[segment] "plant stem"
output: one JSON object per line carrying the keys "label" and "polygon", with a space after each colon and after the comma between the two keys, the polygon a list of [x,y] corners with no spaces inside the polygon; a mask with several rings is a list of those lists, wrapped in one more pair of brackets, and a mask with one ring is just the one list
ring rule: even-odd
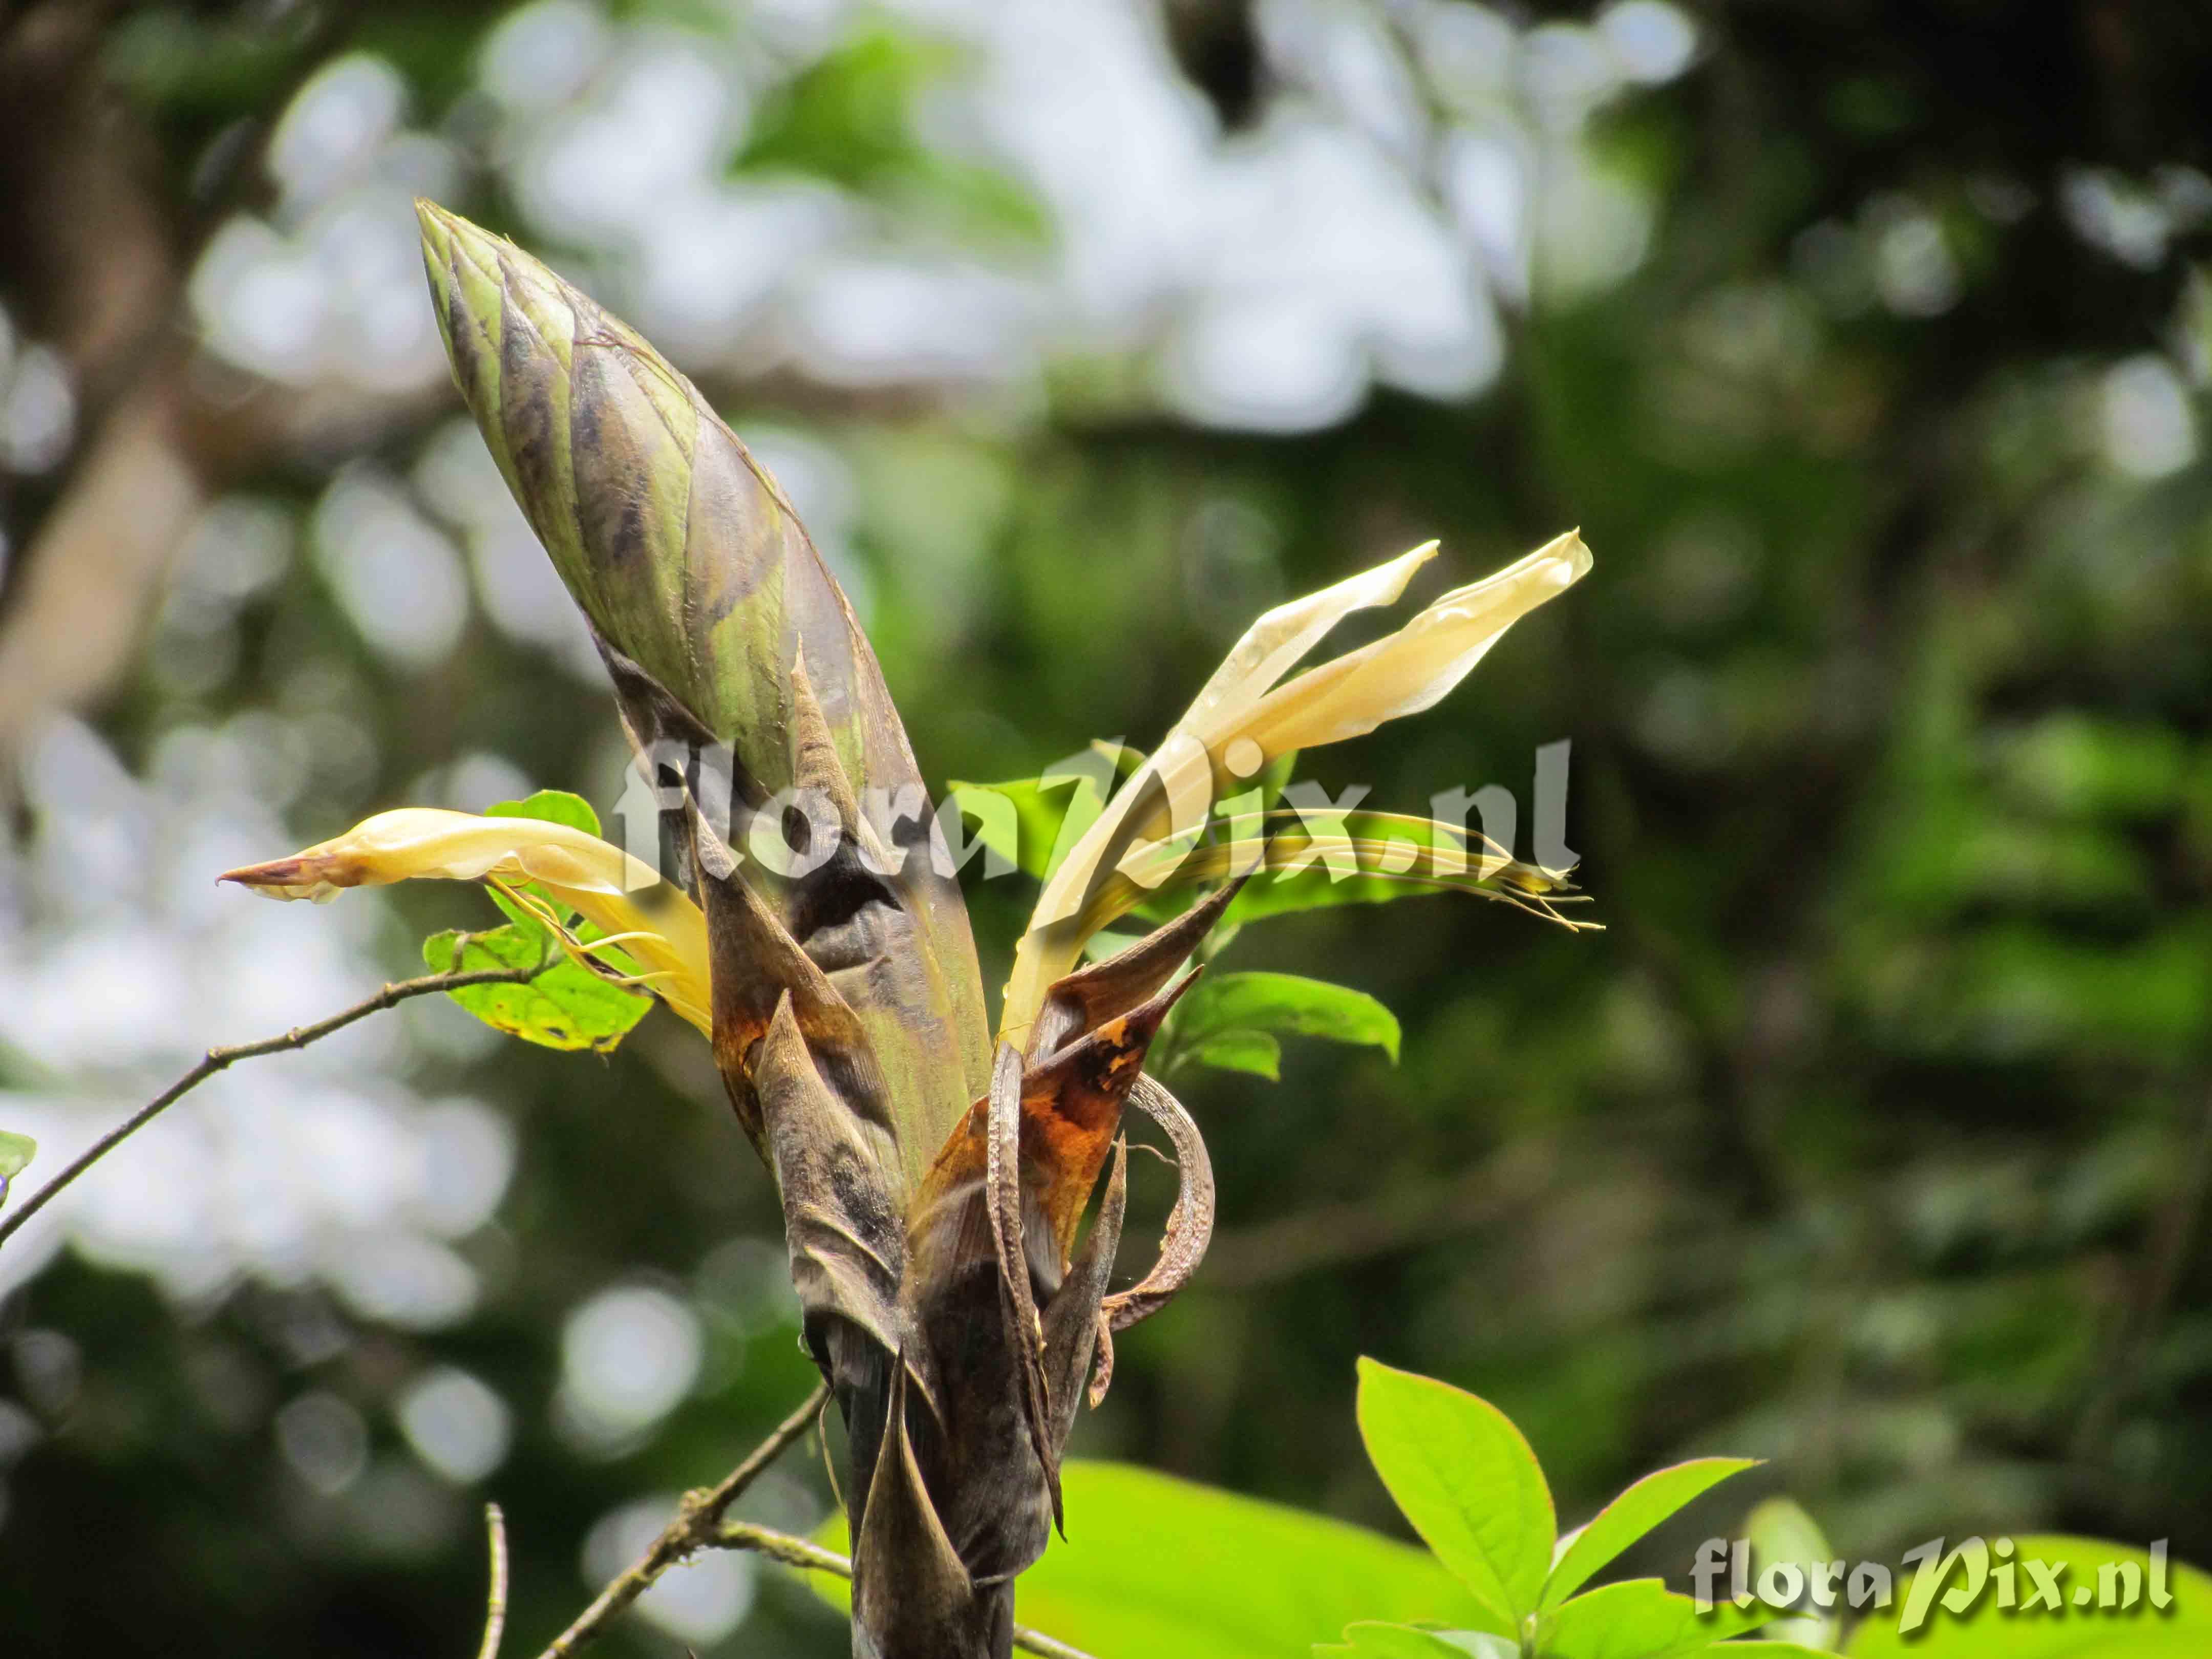
{"label": "plant stem", "polygon": [[[708,1540],[717,1547],[752,1551],[794,1568],[827,1572],[849,1580],[853,1573],[849,1559],[802,1538],[750,1523],[732,1522],[726,1524]],[[1013,1629],[1013,1645],[1018,1650],[1048,1659],[1091,1659],[1084,1651],[1018,1624]]]}
{"label": "plant stem", "polygon": [[501,1508],[495,1503],[489,1503],[484,1506],[489,1550],[489,1574],[486,1623],[477,1659],[496,1659],[506,1622],[508,1587],[508,1553]]}
{"label": "plant stem", "polygon": [[434,975],[387,984],[369,998],[321,1021],[293,1029],[279,1036],[234,1046],[210,1048],[198,1063],[163,1091],[107,1133],[30,1196],[14,1214],[0,1220],[0,1246],[50,1201],[110,1152],[200,1084],[240,1060],[301,1048],[364,1018],[416,997],[477,986],[526,982],[545,970],[549,962],[522,969],[488,969]]}
{"label": "plant stem", "polygon": [[[848,1559],[797,1536],[749,1522],[722,1521],[727,1508],[781,1453],[807,1432],[830,1399],[827,1383],[820,1385],[716,1486],[687,1494],[680,1512],[635,1564],[606,1586],[586,1610],[544,1651],[539,1659],[563,1659],[598,1635],[667,1570],[701,1547],[721,1547],[751,1551],[794,1568],[828,1572],[849,1580],[852,1570]],[[1081,1650],[1018,1625],[1012,1634],[1015,1647],[1045,1659],[1091,1659]]]}

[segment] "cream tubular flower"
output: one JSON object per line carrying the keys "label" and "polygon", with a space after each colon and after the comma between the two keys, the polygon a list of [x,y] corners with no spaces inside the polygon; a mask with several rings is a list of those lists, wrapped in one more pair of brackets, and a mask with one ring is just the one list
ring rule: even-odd
{"label": "cream tubular flower", "polygon": [[1570,586],[1590,568],[1591,558],[1578,533],[1571,531],[1486,579],[1445,593],[1392,635],[1285,680],[1284,677],[1336,623],[1355,611],[1393,603],[1437,547],[1432,541],[1382,565],[1266,613],[1242,638],[1158,750],[1133,774],[1048,881],[1018,949],[1000,1024],[1001,1039],[1022,1043],[1050,985],[1078,962],[1087,934],[1085,912],[1095,892],[1118,872],[1150,887],[1167,875],[1156,836],[1194,837],[1218,795],[1243,788],[1270,762],[1288,752],[1365,734],[1386,720],[1431,708],[1474,667],[1515,621]]}
{"label": "cream tubular flower", "polygon": [[623,850],[578,828],[535,818],[480,816],[438,809],[410,808],[376,814],[343,835],[284,859],[231,871],[219,877],[276,899],[326,902],[342,889],[420,878],[484,880],[509,887],[535,881],[609,938],[593,944],[615,944],[643,967],[645,984],[702,1033],[711,1028],[706,928],[702,913],[688,896]]}

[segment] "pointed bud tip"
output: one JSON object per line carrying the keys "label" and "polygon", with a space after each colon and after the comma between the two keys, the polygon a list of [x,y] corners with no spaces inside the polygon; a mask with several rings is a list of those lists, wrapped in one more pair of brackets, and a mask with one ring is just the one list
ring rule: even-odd
{"label": "pointed bud tip", "polygon": [[453,224],[453,216],[429,198],[418,197],[413,200],[422,242],[427,249],[442,253],[451,243]]}
{"label": "pointed bud tip", "polygon": [[216,876],[217,884],[232,884],[252,887],[282,885],[298,879],[301,872],[302,859],[295,856],[228,870]]}
{"label": "pointed bud tip", "polygon": [[319,902],[337,891],[337,884],[329,880],[330,872],[324,868],[310,869],[306,856],[298,854],[283,859],[226,871],[216,877],[217,884],[235,884],[266,897],[282,900],[306,898]]}
{"label": "pointed bud tip", "polygon": [[1093,1035],[1115,1048],[1138,1049],[1148,1045],[1173,1007],[1204,973],[1205,963],[1193,964],[1190,971],[1170,982],[1134,1009],[1101,1025]]}
{"label": "pointed bud tip", "polygon": [[496,265],[501,250],[520,254],[513,242],[426,198],[417,197],[413,201],[425,252],[437,263],[450,258],[457,250],[467,250],[479,264],[488,267]]}

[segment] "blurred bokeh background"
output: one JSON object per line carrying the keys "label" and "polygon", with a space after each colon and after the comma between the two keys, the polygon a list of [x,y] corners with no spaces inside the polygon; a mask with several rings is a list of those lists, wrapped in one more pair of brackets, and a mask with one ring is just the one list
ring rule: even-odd
{"label": "blurred bokeh background", "polygon": [[[0,3],[0,1124],[44,1143],[25,1190],[210,1044],[281,1030],[413,969],[422,933],[492,915],[459,886],[278,908],[210,880],[405,802],[476,808],[546,786],[613,803],[624,755],[601,669],[453,393],[424,292],[409,198],[425,193],[518,238],[632,320],[690,371],[787,487],[864,616],[931,779],[1024,776],[1097,736],[1154,741],[1252,614],[1434,535],[1462,580],[1578,522],[1599,562],[1435,712],[1314,760],[1315,775],[1410,809],[1451,787],[1528,788],[1536,745],[1572,740],[1570,830],[1602,934],[1449,896],[1325,911],[1247,931],[1230,960],[1348,980],[1399,1010],[1405,1055],[1303,1046],[1279,1085],[1208,1073],[1185,1087],[1224,1182],[1223,1226],[1197,1289],[1125,1342],[1115,1389],[1077,1447],[1394,1528],[1352,1426],[1352,1360],[1364,1352],[1480,1389],[1526,1426],[1574,1520],[1626,1477],[1686,1451],[1758,1453],[1854,1556],[1970,1531],[2063,1526],[2212,1554],[2212,1285],[2203,1215],[2212,1158],[2212,477],[2201,431],[2212,374],[2212,16],[2185,0],[1752,0],[1491,9],[1458,0],[696,0],[140,4]],[[692,1034],[661,1012],[605,1061],[506,1044],[453,1007],[424,1003],[217,1080],[113,1158],[0,1255],[0,1645],[13,1654],[416,1655],[471,1650],[482,1609],[481,1501],[504,1503],[517,1554],[512,1648],[533,1651],[697,1485],[719,1474],[807,1389],[771,1193]],[[604,1646],[609,1655],[841,1653],[839,1621],[750,1558],[719,1556],[672,1579]],[[743,1512],[804,1528],[831,1502],[816,1457],[794,1453]],[[1030,890],[1002,880],[971,890],[988,984],[999,983]]]}

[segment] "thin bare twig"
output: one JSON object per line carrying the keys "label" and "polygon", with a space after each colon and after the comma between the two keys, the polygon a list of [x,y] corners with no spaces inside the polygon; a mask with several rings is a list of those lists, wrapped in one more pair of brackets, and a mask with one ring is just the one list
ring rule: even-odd
{"label": "thin bare twig", "polygon": [[505,1626],[508,1589],[508,1554],[501,1509],[497,1503],[489,1503],[484,1506],[489,1550],[489,1574],[486,1623],[477,1659],[496,1659]]}
{"label": "thin bare twig", "polygon": [[419,996],[478,986],[526,982],[553,964],[544,960],[528,968],[474,970],[428,975],[387,984],[369,998],[319,1022],[294,1028],[282,1035],[234,1046],[214,1048],[173,1085],[105,1135],[28,1198],[14,1214],[0,1220],[0,1246],[55,1197],[113,1149],[197,1086],[240,1060],[301,1048],[369,1015]]}
{"label": "thin bare twig", "polygon": [[[800,1570],[824,1571],[848,1580],[853,1574],[849,1559],[802,1538],[747,1522],[729,1522],[706,1540],[719,1547],[748,1550]],[[1013,1646],[1047,1659],[1091,1659],[1084,1651],[1030,1628],[1017,1625],[1013,1629]]]}
{"label": "thin bare twig", "polygon": [[687,1494],[678,1515],[634,1565],[606,1585],[582,1614],[545,1650],[540,1659],[562,1659],[598,1635],[608,1622],[635,1601],[662,1573],[696,1550],[718,1541],[717,1530],[728,1507],[785,1449],[804,1435],[821,1413],[829,1398],[828,1385],[820,1385],[716,1486]]}

